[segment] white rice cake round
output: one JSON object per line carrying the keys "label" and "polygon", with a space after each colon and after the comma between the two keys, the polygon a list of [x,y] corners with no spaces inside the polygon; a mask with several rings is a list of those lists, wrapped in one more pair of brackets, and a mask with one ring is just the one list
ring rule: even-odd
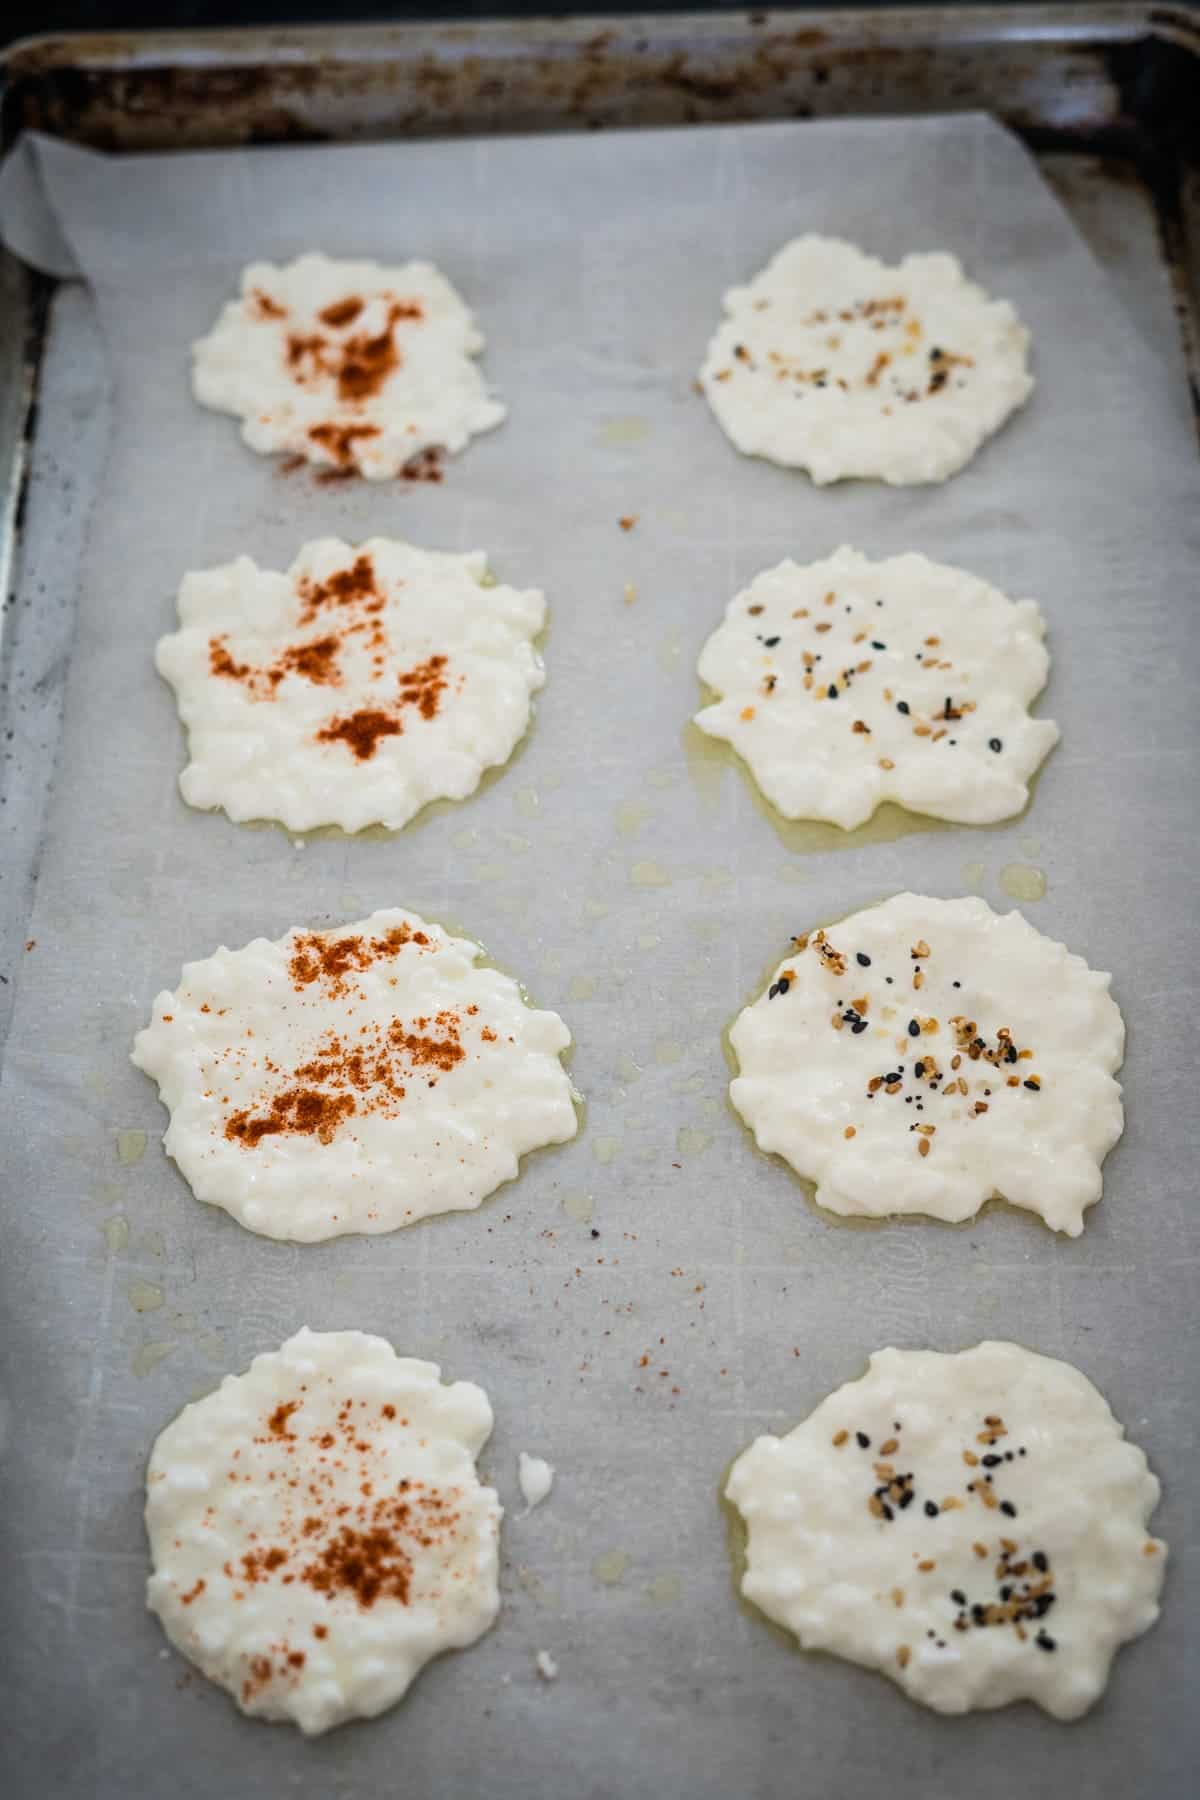
{"label": "white rice cake round", "polygon": [[1034,600],[1011,601],[981,579],[910,553],[877,562],[845,546],[822,562],[801,566],[789,560],[760,574],[729,605],[723,623],[706,642],[697,667],[701,680],[720,697],[694,719],[708,735],[728,741],[745,761],[760,789],[784,817],[827,820],[848,830],[862,823],[886,800],[917,813],[977,825],[1019,814],[1029,799],[1028,781],[1061,735],[1053,721],[1029,718],[1027,708],[1046,682],[1049,666],[1042,613]]}
{"label": "white rice cake round", "polygon": [[175,1646],[254,1718],[293,1721],[307,1734],[318,1734],[355,1717],[374,1717],[401,1699],[425,1663],[445,1651],[470,1646],[493,1624],[499,1610],[498,1539],[502,1510],[495,1491],[479,1482],[474,1462],[492,1432],[493,1416],[485,1393],[471,1382],[441,1383],[438,1365],[398,1356],[385,1340],[355,1331],[318,1333],[305,1329],[181,1413],[157,1438],[148,1464],[146,1516],[153,1568],[146,1599]]}
{"label": "white rice cake round", "polygon": [[465,302],[439,269],[420,260],[389,268],[370,261],[343,261],[308,252],[286,266],[252,263],[241,275],[239,297],[225,305],[212,331],[193,345],[193,393],[200,404],[242,419],[242,438],[261,453],[286,452],[317,464],[379,480],[400,476],[437,477],[437,456],[461,451],[472,436],[498,425],[506,408],[489,395],[475,360],[485,343]]}
{"label": "white rice cake round", "polygon": [[1071,1237],[1082,1232],[1084,1211],[1102,1196],[1101,1163],[1124,1129],[1121,1090],[1114,1077],[1124,1055],[1124,1021],[1109,992],[1110,978],[1035,929],[1016,911],[998,916],[981,898],[935,899],[906,892],[799,939],[760,997],[739,1015],[729,1034],[739,1069],[729,1096],[763,1151],[778,1154],[815,1186],[816,1203],[839,1215],[878,1217],[916,1213],[947,1221],[965,1221],[997,1194]]}
{"label": "white rice cake round", "polygon": [[1027,1698],[1061,1720],[1079,1717],[1101,1696],[1117,1648],[1147,1630],[1158,1618],[1167,1547],[1146,1533],[1161,1487],[1095,1387],[1074,1367],[1005,1342],[985,1342],[957,1354],[883,1349],[871,1357],[866,1375],[841,1387],[785,1437],[762,1436],[734,1463],[725,1494],[742,1516],[749,1536],[742,1594],[808,1649],[823,1650],[886,1674],[914,1699],[944,1714],[994,1708]]}
{"label": "white rice cake round", "polygon": [[520,1158],[535,1148],[572,1139],[578,1130],[573,1087],[560,1059],[571,1037],[559,1015],[527,1006],[516,980],[480,963],[481,947],[396,908],[332,931],[293,929],[277,941],[261,939],[184,966],[180,987],[157,995],[151,1024],[134,1039],[133,1062],[155,1080],[171,1118],[163,1143],[198,1199],[224,1208],[249,1229],[269,1237],[309,1243],[343,1234],[393,1231],[430,1214],[475,1208],[498,1186],[518,1176]]}
{"label": "white rice cake round", "polygon": [[533,643],[547,616],[543,593],[489,582],[486,555],[435,552],[381,537],[356,547],[330,537],[305,544],[286,574],[258,568],[249,557],[185,576],[178,595],[180,629],[158,641],[155,664],[174,689],[191,756],[179,779],[183,798],[195,808],[221,807],[235,822],[272,817],[296,832],[331,824],[351,832],[375,823],[397,830],[435,798],[463,799],[475,791],[485,770],[505,763],[530,725],[531,696],[545,683],[544,664]]}
{"label": "white rice cake round", "polygon": [[1034,386],[1027,367],[1029,335],[1008,303],[993,300],[966,279],[956,258],[944,253],[909,255],[894,269],[842,240],[809,234],[790,241],[748,285],[733,288],[723,298],[726,315],[709,346],[700,375],[701,385],[724,431],[741,452],[807,470],[818,486],[849,477],[878,478],[893,486],[942,481],[957,472],[1026,399]]}

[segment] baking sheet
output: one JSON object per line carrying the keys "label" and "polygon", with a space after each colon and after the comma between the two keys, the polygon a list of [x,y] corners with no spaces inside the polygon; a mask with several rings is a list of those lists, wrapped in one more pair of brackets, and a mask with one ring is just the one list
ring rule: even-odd
{"label": "baking sheet", "polygon": [[[999,1334],[1075,1361],[1099,1384],[1167,1485],[1155,1526],[1181,1553],[1195,1476],[1191,1070],[1177,1043],[1195,988],[1194,452],[1170,384],[1020,147],[984,119],[964,118],[414,146],[104,160],[39,141],[42,189],[90,279],[114,375],[109,463],[87,537],[56,784],[3,1075],[9,1412],[2,1511],[11,1540],[3,1638],[14,1793],[175,1793],[424,1794],[825,1795],[1040,1792],[1067,1778],[1101,1795],[1183,1792],[1195,1756],[1182,1697],[1196,1666],[1179,1556],[1157,1631],[1120,1656],[1108,1698],[1070,1730],[1025,1709],[967,1722],[937,1721],[864,1672],[789,1652],[733,1601],[716,1490],[727,1460],[758,1430],[786,1427],[884,1342],[950,1348]],[[484,1643],[427,1671],[401,1710],[313,1745],[249,1721],[170,1653],[142,1606],[141,1468],[153,1436],[180,1405],[302,1324],[371,1329],[488,1387],[498,1420],[485,1463],[514,1513],[516,1450],[544,1453],[561,1471],[548,1505],[505,1526],[505,1611]],[[462,925],[572,1025],[588,1125],[575,1144],[539,1156],[482,1210],[392,1236],[303,1249],[262,1242],[193,1200],[157,1146],[165,1115],[124,1054],[157,989],[209,948],[398,902]],[[784,1167],[757,1155],[727,1108],[720,1032],[792,933],[904,886],[992,899],[1032,867],[1048,885],[1028,916],[1115,976],[1130,1031],[1127,1134],[1106,1166],[1105,1200],[1074,1244],[997,1209],[968,1227],[849,1228],[816,1214]],[[502,577],[549,593],[548,677],[531,740],[502,781],[390,841],[309,840],[187,813],[174,787],[183,747],[170,698],[148,660],[182,572],[247,550],[279,567],[318,530],[487,549]],[[805,853],[781,842],[738,771],[689,750],[695,655],[732,591],[782,555],[817,556],[845,540],[877,555],[915,546],[1044,603],[1056,662],[1043,706],[1064,732],[1024,820]],[[944,245],[1032,326],[1040,385],[1029,408],[948,488],[813,490],[802,477],[736,458],[689,386],[724,288],[799,229],[837,230],[886,256]],[[186,354],[252,256],[286,257],[316,244],[333,254],[434,257],[478,310],[510,421],[454,463],[442,488],[321,487],[246,452],[231,422],[191,406]],[[544,1646],[563,1671],[551,1688],[532,1669]],[[31,198],[8,184],[2,226]]]}

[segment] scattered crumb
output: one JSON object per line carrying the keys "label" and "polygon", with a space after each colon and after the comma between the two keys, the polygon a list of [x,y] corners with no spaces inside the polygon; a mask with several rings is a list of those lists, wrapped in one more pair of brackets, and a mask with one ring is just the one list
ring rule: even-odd
{"label": "scattered crumb", "polygon": [[551,1682],[557,1679],[559,1672],[558,1664],[550,1653],[545,1650],[541,1650],[536,1653],[535,1664],[538,1675],[546,1682]]}
{"label": "scattered crumb", "polygon": [[544,1501],[550,1493],[555,1477],[554,1467],[545,1460],[521,1451],[518,1460],[518,1478],[521,1491],[526,1503],[526,1510],[531,1511]]}

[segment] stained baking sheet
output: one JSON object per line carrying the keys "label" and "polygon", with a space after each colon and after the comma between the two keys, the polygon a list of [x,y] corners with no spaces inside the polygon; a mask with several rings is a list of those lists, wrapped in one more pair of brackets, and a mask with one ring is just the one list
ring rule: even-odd
{"label": "stained baking sheet", "polygon": [[[49,353],[27,541],[63,536],[60,556],[24,563],[18,599],[80,591],[55,783],[7,1049],[3,1090],[8,1361],[4,1517],[11,1544],[4,1639],[14,1792],[63,1796],[278,1791],[359,1799],[402,1781],[410,1793],[777,1794],[997,1794],[1083,1781],[1097,1794],[1182,1793],[1194,1754],[1183,1697],[1196,1666],[1178,1567],[1160,1627],[1119,1659],[1111,1694],[1084,1725],[1067,1730],[1031,1711],[952,1723],[919,1712],[877,1677],[789,1652],[734,1602],[716,1496],[722,1468],[751,1435],[793,1421],[883,1342],[950,1348],[1000,1334],[1077,1362],[1100,1385],[1167,1484],[1156,1527],[1182,1550],[1196,1475],[1189,1409],[1194,1352],[1191,1073],[1177,1039],[1195,988],[1194,454],[1174,383],[1015,141],[981,118],[488,142],[98,161],[42,143],[43,190],[89,274],[112,387],[103,404],[85,379],[90,302],[64,289]],[[154,1434],[181,1404],[301,1324],[371,1329],[488,1387],[499,1423],[485,1463],[514,1512],[517,1449],[546,1454],[561,1470],[551,1501],[505,1528],[505,1611],[483,1644],[428,1671],[400,1712],[311,1746],[247,1720],[168,1652],[142,1605],[141,1467]],[[193,1200],[157,1147],[164,1116],[125,1052],[157,989],[208,948],[398,902],[466,927],[572,1025],[588,1121],[576,1144],[539,1156],[484,1209],[393,1236],[303,1249],[262,1242]],[[1130,1026],[1127,1134],[1106,1167],[1106,1198],[1073,1244],[998,1208],[967,1227],[850,1228],[816,1214],[784,1167],[758,1156],[726,1107],[721,1031],[791,933],[904,886],[1006,899],[1040,881],[1029,917],[1107,969]],[[149,659],[182,572],[247,550],[279,567],[318,530],[487,549],[502,577],[548,590],[548,677],[532,737],[502,781],[390,840],[290,839],[186,812],[176,793],[180,730]],[[1044,603],[1055,662],[1043,708],[1064,730],[1027,817],[995,830],[936,830],[819,850],[781,839],[736,769],[694,748],[694,656],[732,591],[782,555],[815,556],[846,540],[878,555],[915,546]],[[798,229],[837,230],[885,255],[945,245],[1031,324],[1039,386],[1030,407],[948,488],[813,490],[803,478],[735,457],[690,386],[722,290]],[[479,310],[510,421],[451,465],[442,488],[322,487],[243,450],[232,423],[191,406],[185,357],[252,255],[285,257],[314,244],[335,254],[432,255]],[[88,432],[105,434],[108,464],[89,519],[72,509],[71,462]],[[540,1647],[562,1668],[552,1688],[533,1673]]]}

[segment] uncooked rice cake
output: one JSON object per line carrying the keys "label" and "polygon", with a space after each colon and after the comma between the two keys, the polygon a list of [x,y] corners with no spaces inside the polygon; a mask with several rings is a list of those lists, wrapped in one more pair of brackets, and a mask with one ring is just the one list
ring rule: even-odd
{"label": "uncooked rice cake", "polygon": [[747,285],[732,288],[723,299],[726,316],[710,343],[700,375],[702,389],[727,435],[741,452],[807,470],[818,485],[850,477],[874,477],[893,485],[938,482],[957,472],[1026,399],[1034,386],[1027,368],[1028,334],[1008,302],[992,300],[966,278],[958,261],[949,253],[911,254],[892,268],[845,241],[807,234],[787,243]]}
{"label": "uncooked rice cake", "polygon": [[286,573],[259,568],[249,557],[185,576],[178,597],[180,628],[158,642],[155,664],[174,689],[191,757],[179,780],[184,800],[198,808],[222,807],[233,820],[276,819],[295,832],[332,824],[351,832],[372,824],[401,828],[431,800],[465,798],[477,788],[484,772],[507,761],[529,725],[533,695],[545,681],[544,664],[533,642],[546,621],[543,594],[492,582],[484,553],[445,554],[381,537],[356,547],[332,538],[305,544]]}
{"label": "uncooked rice cake", "polygon": [[777,1153],[814,1185],[816,1203],[838,1214],[878,1217],[912,1213],[954,1222],[970,1218],[994,1195],[1038,1214],[1053,1229],[1075,1237],[1102,1190],[1101,1164],[1124,1128],[1120,1086],[1114,1078],[1124,1053],[1124,1021],[1109,992],[1110,980],[1013,912],[998,916],[981,898],[938,899],[906,893],[797,938],[760,997],[740,1014],[729,1033],[739,1070],[729,1096],[763,1151]]}
{"label": "uncooked rice cake", "polygon": [[156,996],[151,1024],[136,1035],[132,1061],[155,1080],[171,1118],[163,1144],[200,1200],[223,1207],[249,1229],[270,1237],[310,1242],[350,1233],[386,1233],[433,1213],[476,1208],[496,1187],[518,1175],[519,1158],[535,1148],[572,1139],[578,1130],[573,1087],[560,1059],[571,1037],[559,1015],[528,1006],[515,979],[480,963],[481,947],[403,910],[387,910],[329,932],[296,929],[185,965],[179,987]]}
{"label": "uncooked rice cake", "polygon": [[744,759],[761,790],[785,818],[826,819],[848,830],[864,822],[881,802],[894,801],[914,812],[976,825],[1019,814],[1029,799],[1028,781],[1060,736],[1054,722],[1029,717],[1027,707],[1046,682],[1049,667],[1042,614],[1033,599],[1014,602],[973,574],[910,553],[877,562],[846,547],[825,560],[804,567],[788,560],[760,574],[729,604],[724,621],[701,650],[698,674],[717,697],[694,720],[705,733],[729,742]]}
{"label": "uncooked rice cake", "polygon": [[748,1531],[742,1593],[807,1649],[823,1650],[884,1673],[914,1699],[944,1714],[992,1708],[1028,1698],[1059,1719],[1076,1719],[1100,1697],[1119,1646],[1149,1629],[1157,1619],[1167,1549],[1147,1528],[1161,1491],[1142,1451],[1130,1444],[1100,1393],[1077,1369],[1007,1342],[985,1342],[957,1354],[884,1349],[871,1357],[867,1373],[835,1391],[785,1437],[761,1436],[735,1461],[725,1489]]}
{"label": "uncooked rice cake", "polygon": [[440,453],[462,451],[470,437],[500,424],[506,409],[489,394],[475,361],[485,343],[464,300],[438,268],[420,260],[389,268],[370,261],[340,261],[310,252],[284,266],[254,262],[241,275],[239,298],[226,303],[212,331],[193,345],[193,391],[198,403],[241,418],[243,440],[259,453],[286,452],[313,463],[378,480],[400,476],[437,477]]}
{"label": "uncooked rice cake", "polygon": [[153,1567],[146,1599],[176,1647],[256,1719],[290,1721],[312,1735],[354,1718],[375,1716],[400,1700],[425,1663],[443,1652],[475,1643],[499,1613],[498,1538],[502,1510],[494,1489],[481,1484],[474,1465],[494,1422],[486,1394],[471,1382],[444,1384],[436,1364],[399,1357],[385,1340],[355,1331],[319,1333],[305,1329],[181,1412],[156,1440],[147,1471],[146,1523]]}

